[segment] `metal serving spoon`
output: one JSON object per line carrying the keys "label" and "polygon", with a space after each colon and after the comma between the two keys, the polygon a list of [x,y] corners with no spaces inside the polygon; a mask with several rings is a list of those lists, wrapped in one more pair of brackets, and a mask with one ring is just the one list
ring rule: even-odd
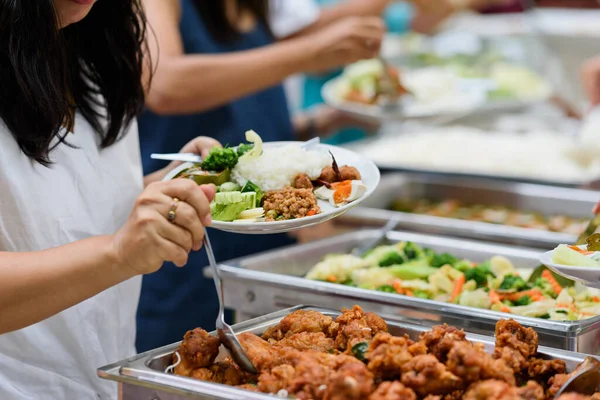
{"label": "metal serving spoon", "polygon": [[380,81],[381,89],[381,93],[379,101],[379,104],[386,113],[397,113],[401,109],[399,100],[400,96],[397,92],[396,83],[389,72],[389,64],[380,54],[378,58],[383,66],[383,73]]}
{"label": "metal serving spoon", "polygon": [[559,398],[563,394],[573,392],[585,395],[592,395],[600,391],[600,362],[596,359],[594,357],[588,356],[580,366],[573,372],[571,377],[561,388],[554,397],[555,400]]}
{"label": "metal serving spoon", "polygon": [[230,352],[234,360],[240,368],[246,372],[255,374],[258,372],[247,355],[231,326],[226,323],[224,317],[224,295],[222,282],[219,271],[207,232],[205,232],[204,242],[215,285],[217,291],[219,303],[219,313],[216,322],[217,331],[222,343]]}
{"label": "metal serving spoon", "polygon": [[351,254],[358,257],[361,257],[370,250],[377,246],[385,240],[387,236],[387,234],[396,228],[400,221],[399,217],[394,217],[388,221],[388,223],[381,228],[377,236],[364,244],[357,247],[352,250]]}

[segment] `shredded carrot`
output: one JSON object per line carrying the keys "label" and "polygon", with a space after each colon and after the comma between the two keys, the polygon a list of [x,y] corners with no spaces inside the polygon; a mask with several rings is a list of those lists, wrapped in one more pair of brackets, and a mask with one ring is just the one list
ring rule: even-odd
{"label": "shredded carrot", "polygon": [[549,282],[553,289],[556,294],[560,294],[562,290],[562,286],[560,285],[552,274],[549,270],[544,270],[541,276]]}
{"label": "shredded carrot", "polygon": [[580,312],[580,315],[583,316],[595,316],[596,314],[588,312]]}
{"label": "shredded carrot", "polygon": [[414,295],[412,291],[407,289],[404,294],[411,297],[414,297]]}
{"label": "shredded carrot", "polygon": [[584,255],[589,255],[595,253],[592,251],[587,251],[582,249],[577,246],[569,245],[568,247],[571,249],[576,251]]}
{"label": "shredded carrot", "polygon": [[489,297],[492,303],[494,304],[501,303],[501,301],[500,297],[496,291],[492,290],[490,290],[489,295]]}
{"label": "shredded carrot", "polygon": [[451,295],[450,301],[452,302],[456,300],[456,299],[460,294],[464,285],[465,281],[465,275],[461,275],[455,282],[455,285]]}
{"label": "shredded carrot", "polygon": [[503,300],[506,299],[512,301],[516,301],[525,296],[529,296],[532,300],[533,301],[537,301],[543,298],[543,295],[540,290],[536,289],[530,289],[532,290],[527,290],[515,293],[512,293],[498,296]]}
{"label": "shredded carrot", "polygon": [[562,303],[557,303],[555,307],[558,308],[571,309],[569,310],[575,311],[576,309],[575,305],[574,304]]}
{"label": "shredded carrot", "polygon": [[502,312],[511,313],[511,311],[509,307],[505,305],[500,308],[501,313]]}
{"label": "shredded carrot", "polygon": [[392,285],[392,286],[394,289],[399,294],[403,294],[404,291],[402,287],[402,281],[400,280],[395,280]]}
{"label": "shredded carrot", "polygon": [[332,275],[331,275],[327,277],[327,281],[333,283],[335,283],[337,280],[336,276]]}
{"label": "shredded carrot", "polygon": [[600,297],[596,296],[595,296],[590,299],[594,302],[600,302]]}
{"label": "shredded carrot", "polygon": [[314,209],[310,210],[307,214],[307,216],[312,216],[316,215],[317,211]]}

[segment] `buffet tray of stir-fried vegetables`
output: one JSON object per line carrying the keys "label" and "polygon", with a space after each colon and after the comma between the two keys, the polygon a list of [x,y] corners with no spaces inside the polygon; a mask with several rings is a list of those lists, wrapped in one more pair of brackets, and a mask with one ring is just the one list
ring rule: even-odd
{"label": "buffet tray of stir-fried vegetables", "polygon": [[362,230],[311,243],[290,247],[224,263],[221,268],[227,306],[252,317],[302,303],[324,307],[339,308],[354,302],[369,310],[396,320],[415,320],[430,324],[448,323],[466,328],[475,333],[492,334],[496,321],[509,315],[525,325],[535,327],[540,333],[540,343],[554,347],[594,354],[600,353],[600,290],[585,287],[538,267],[539,250],[460,239],[403,232],[390,232],[385,242],[360,257],[350,254],[355,247],[379,235],[377,230]]}

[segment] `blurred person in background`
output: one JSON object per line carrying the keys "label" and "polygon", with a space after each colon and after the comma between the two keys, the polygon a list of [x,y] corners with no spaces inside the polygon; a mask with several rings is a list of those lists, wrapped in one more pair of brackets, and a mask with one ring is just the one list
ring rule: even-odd
{"label": "blurred person in background", "polygon": [[[353,15],[364,15],[383,16],[388,32],[400,34],[412,31],[427,34],[431,34],[449,17],[455,13],[464,10],[473,10],[480,11],[492,6],[510,6],[514,0],[417,0],[403,1],[381,0],[297,0],[293,2],[282,0],[272,0],[275,12],[279,6],[279,17],[283,20],[277,23],[274,19],[274,26],[280,29],[275,32],[282,36],[296,37],[315,31],[335,22]],[[332,70],[322,74],[307,74],[304,79],[302,94],[302,108],[307,112],[323,104],[321,90],[324,84],[340,74],[341,70]],[[358,127],[353,127],[339,131],[324,141],[333,144],[340,144],[363,139],[367,136],[368,131]],[[298,15],[298,20],[294,24],[294,15]],[[313,22],[308,22],[312,16]],[[300,30],[298,25],[304,26]],[[289,8],[286,13],[285,7]]]}
{"label": "blurred person in background", "polygon": [[586,96],[592,107],[597,107],[600,103],[600,55],[587,61],[583,66],[581,72],[581,80]]}
{"label": "blurred person in background", "polygon": [[[281,82],[289,76],[297,73],[325,71],[366,58],[372,58],[378,53],[385,27],[380,18],[372,16],[344,19],[312,33],[277,43],[269,27],[269,0],[143,0],[149,24],[154,34],[149,41],[150,52],[155,63],[152,86],[147,95],[147,109],[140,119],[141,152],[145,170],[148,174],[164,167],[162,162],[150,159],[150,154],[177,152],[187,141],[201,133],[233,146],[243,141],[245,130],[253,129],[266,141],[304,140],[336,129],[339,113],[325,111],[308,118],[301,116],[292,121]],[[187,330],[200,326],[209,330],[214,327],[218,306],[213,280],[204,278],[202,268],[208,262],[203,251],[189,255],[189,269],[179,269],[168,263],[160,272],[144,277],[137,318],[138,328],[137,349],[143,351],[180,340]],[[216,261],[224,261],[296,242],[289,235],[238,235],[211,230]]]}

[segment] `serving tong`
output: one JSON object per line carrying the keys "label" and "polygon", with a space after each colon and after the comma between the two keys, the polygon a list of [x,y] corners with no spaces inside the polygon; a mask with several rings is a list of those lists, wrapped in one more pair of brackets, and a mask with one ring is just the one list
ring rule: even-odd
{"label": "serving tong", "polygon": [[564,384],[554,397],[555,400],[559,398],[563,394],[573,392],[585,395],[592,395],[595,393],[600,391],[600,363],[595,357],[588,356],[581,365],[577,367],[570,379]]}

